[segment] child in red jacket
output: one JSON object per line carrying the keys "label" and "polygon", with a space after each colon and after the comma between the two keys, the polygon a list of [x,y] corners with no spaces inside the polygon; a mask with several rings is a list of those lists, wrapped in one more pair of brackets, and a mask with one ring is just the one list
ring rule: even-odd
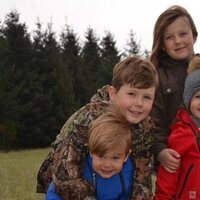
{"label": "child in red jacket", "polygon": [[180,165],[178,169],[175,173],[170,173],[166,171],[162,165],[159,168],[157,180],[157,184],[156,193],[154,199],[157,200],[174,200],[179,199],[183,200],[196,199],[200,200],[200,134],[200,56],[194,56],[189,65],[188,70],[188,75],[186,79],[183,97],[185,108],[180,108],[177,114],[176,121],[171,128],[171,132],[168,138],[168,146],[173,149],[177,151],[180,155],[181,160]]}

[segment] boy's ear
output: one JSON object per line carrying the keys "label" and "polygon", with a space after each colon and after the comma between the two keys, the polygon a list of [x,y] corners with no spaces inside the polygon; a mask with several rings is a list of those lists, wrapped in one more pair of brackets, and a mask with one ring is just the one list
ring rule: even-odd
{"label": "boy's ear", "polygon": [[128,158],[132,151],[130,148],[124,160],[124,162],[126,162]]}
{"label": "boy's ear", "polygon": [[115,97],[116,93],[116,89],[112,86],[109,86],[108,90],[109,96],[109,98],[113,101]]}

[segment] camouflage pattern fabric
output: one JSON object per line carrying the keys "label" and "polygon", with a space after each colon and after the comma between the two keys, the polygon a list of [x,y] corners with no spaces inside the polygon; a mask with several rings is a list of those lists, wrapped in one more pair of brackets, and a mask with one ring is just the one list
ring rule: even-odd
{"label": "camouflage pattern fabric", "polygon": [[[52,150],[44,161],[38,173],[37,181],[37,192],[46,192],[50,182],[53,179],[56,191],[66,200],[74,199],[72,200],[95,199],[95,193],[94,189],[82,176],[84,165],[84,156],[88,153],[87,142],[87,134],[92,121],[102,114],[110,103],[108,93],[108,85],[97,91],[97,93],[91,98],[91,102],[79,110],[70,117],[64,125],[52,146]],[[141,123],[132,126],[133,146],[132,158],[135,164],[135,170],[132,200],[136,199],[139,200],[147,200],[152,199],[151,183],[152,161],[152,157],[150,153],[150,149],[152,145],[153,140],[150,132],[154,125],[150,117],[148,117]]]}

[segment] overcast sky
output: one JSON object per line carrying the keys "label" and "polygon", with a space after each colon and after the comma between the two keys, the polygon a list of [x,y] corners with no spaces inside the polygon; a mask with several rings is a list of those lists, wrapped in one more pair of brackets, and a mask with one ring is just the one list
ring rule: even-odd
{"label": "overcast sky", "polygon": [[[193,18],[197,27],[199,34],[200,34],[200,12],[198,0],[0,0],[0,20],[3,21],[5,16],[10,10],[15,9],[20,13],[20,21],[26,23],[29,33],[36,29],[37,17],[43,25],[44,30],[48,22],[52,21],[53,25],[53,29],[58,35],[66,23],[70,25],[80,38],[84,40],[85,33],[88,27],[90,27],[94,29],[96,33],[100,38],[105,35],[105,31],[109,31],[113,34],[119,48],[120,49],[124,48],[128,38],[131,29],[136,35],[136,40],[141,42],[141,46],[145,49],[151,50],[153,27],[158,16],[167,8],[172,5],[177,4],[183,6],[189,11]],[[200,53],[200,36],[195,45],[195,51]]]}

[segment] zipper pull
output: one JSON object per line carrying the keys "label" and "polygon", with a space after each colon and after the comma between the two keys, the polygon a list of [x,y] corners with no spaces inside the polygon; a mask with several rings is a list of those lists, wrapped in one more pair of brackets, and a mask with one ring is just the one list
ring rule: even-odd
{"label": "zipper pull", "polygon": [[92,175],[93,183],[94,188],[96,188],[96,175],[93,171]]}

